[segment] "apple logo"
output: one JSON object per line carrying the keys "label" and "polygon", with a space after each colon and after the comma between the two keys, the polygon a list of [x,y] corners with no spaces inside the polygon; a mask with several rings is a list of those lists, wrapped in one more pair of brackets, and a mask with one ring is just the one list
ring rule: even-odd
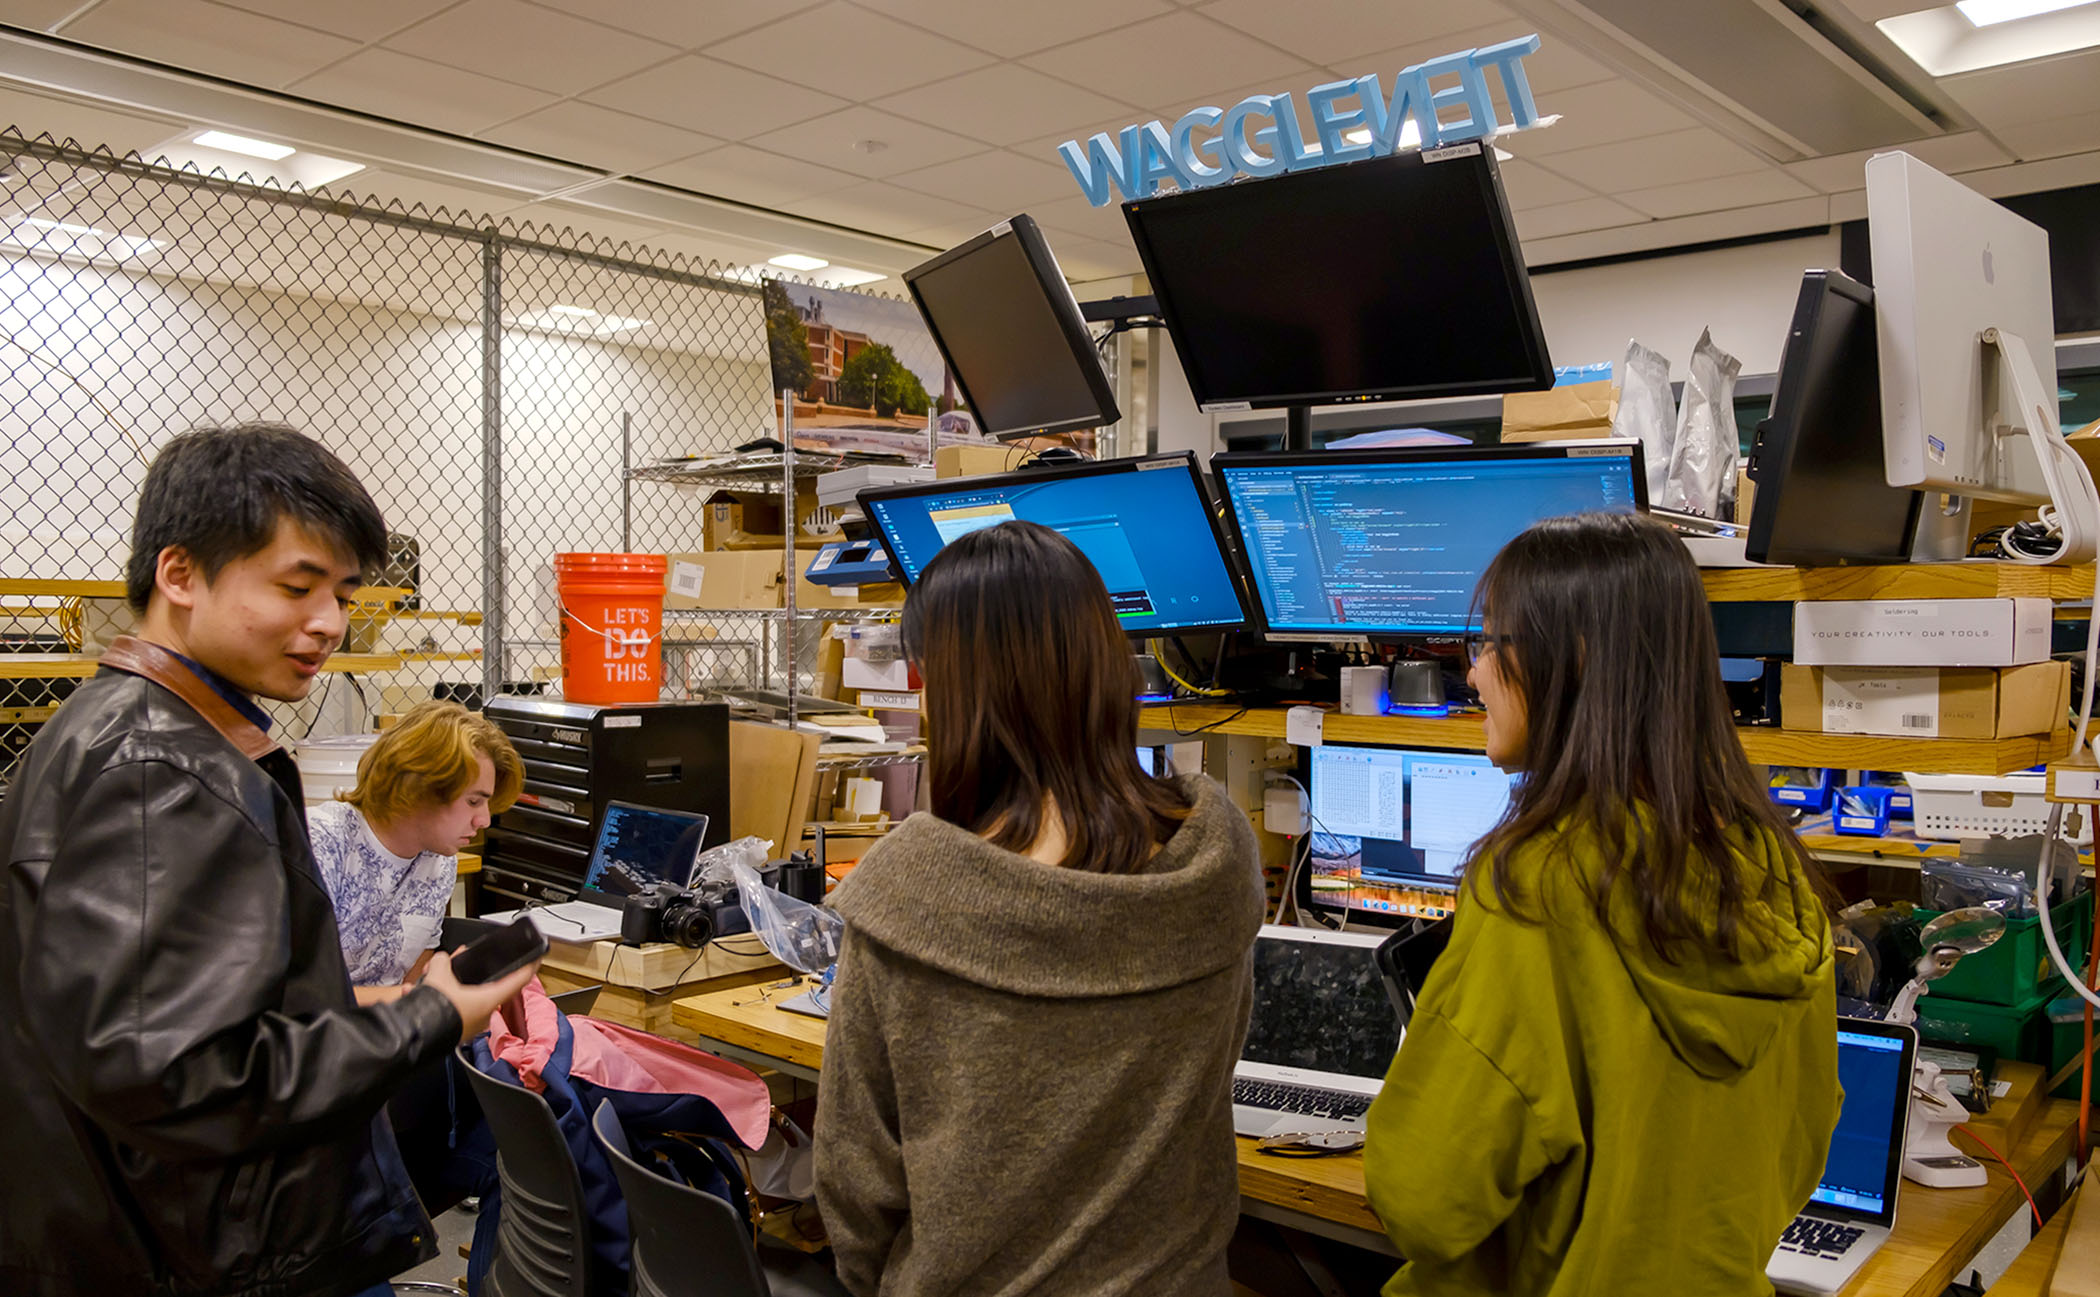
{"label": "apple logo", "polygon": [[1982,267],[1984,280],[1988,284],[1994,284],[1995,280],[1993,256],[1990,248],[1987,244],[1982,254]]}

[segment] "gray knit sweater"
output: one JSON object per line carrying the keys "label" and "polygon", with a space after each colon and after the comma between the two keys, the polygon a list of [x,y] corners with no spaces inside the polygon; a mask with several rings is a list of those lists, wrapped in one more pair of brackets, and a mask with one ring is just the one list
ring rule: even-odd
{"label": "gray knit sweater", "polygon": [[1249,1018],[1252,944],[1265,908],[1255,841],[1248,820],[1208,778],[1183,780],[1195,810],[1139,874],[1108,875],[1041,864],[923,813],[910,818],[867,855],[834,896],[848,929],[828,1032],[815,1138],[817,1195],[846,1287],[861,1297],[1044,1297],[1061,1294],[1215,1297],[1228,1291],[1224,1253],[1239,1211],[1229,1083]]}

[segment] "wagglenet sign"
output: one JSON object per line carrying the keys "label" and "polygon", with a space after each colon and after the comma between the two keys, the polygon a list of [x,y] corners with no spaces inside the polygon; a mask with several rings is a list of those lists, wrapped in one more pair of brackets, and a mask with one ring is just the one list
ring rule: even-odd
{"label": "wagglenet sign", "polygon": [[[1158,120],[1124,127],[1115,138],[1097,132],[1082,146],[1077,140],[1062,142],[1057,150],[1092,205],[1105,207],[1118,189],[1127,201],[1152,196],[1165,181],[1185,190],[1218,185],[1240,176],[1261,177],[1392,154],[1406,147],[1436,148],[1542,124],[1521,60],[1541,48],[1535,34],[1493,45],[1446,54],[1400,71],[1387,94],[1376,74],[1324,84],[1304,92],[1305,106],[1313,125],[1313,138],[1305,138],[1292,93],[1250,95],[1226,110],[1211,106],[1193,108],[1170,127]],[[1486,78],[1491,69],[1499,78],[1511,116],[1509,123],[1499,121]]]}

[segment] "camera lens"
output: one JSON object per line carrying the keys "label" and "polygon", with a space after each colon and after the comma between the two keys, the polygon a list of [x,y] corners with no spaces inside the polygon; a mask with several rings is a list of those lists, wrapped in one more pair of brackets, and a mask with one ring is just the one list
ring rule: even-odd
{"label": "camera lens", "polygon": [[672,905],[665,910],[662,923],[663,939],[686,948],[700,949],[714,936],[714,922],[711,910],[705,905],[687,903]]}

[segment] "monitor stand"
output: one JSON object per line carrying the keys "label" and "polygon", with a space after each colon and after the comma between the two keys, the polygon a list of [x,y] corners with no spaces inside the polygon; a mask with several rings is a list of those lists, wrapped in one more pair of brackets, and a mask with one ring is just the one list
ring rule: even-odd
{"label": "monitor stand", "polygon": [[[2015,560],[2067,564],[2093,561],[2096,552],[2095,531],[2100,523],[2100,498],[2083,463],[2065,441],[2060,428],[2056,393],[2053,386],[2045,387],[2025,341],[2019,336],[1994,327],[1982,332],[1986,365],[1995,351],[1997,361],[2000,421],[1992,431],[2002,437],[2023,435],[2036,456],[2063,539],[2061,550],[2047,560]],[[2003,418],[2006,405],[2012,406],[2010,418]]]}
{"label": "monitor stand", "polygon": [[1294,405],[1286,408],[1286,431],[1283,449],[1290,451],[1308,451],[1313,449],[1310,406]]}
{"label": "monitor stand", "polygon": [[1909,561],[1915,563],[1960,562],[1968,557],[1972,533],[1973,502],[1966,497],[1948,495],[1935,491],[1924,491]]}

